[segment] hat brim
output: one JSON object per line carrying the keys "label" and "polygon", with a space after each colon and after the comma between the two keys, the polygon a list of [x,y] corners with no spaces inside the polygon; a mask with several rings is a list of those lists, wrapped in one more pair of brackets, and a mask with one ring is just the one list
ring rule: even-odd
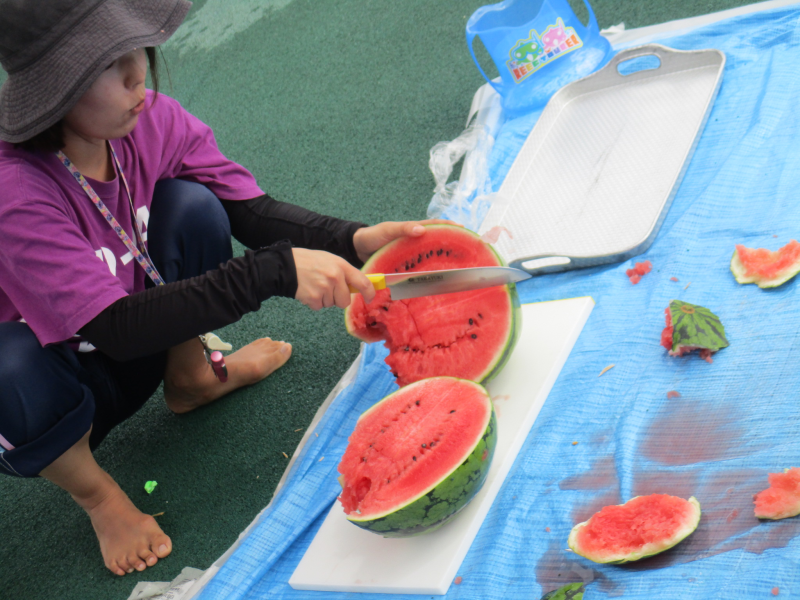
{"label": "hat brim", "polygon": [[135,48],[156,46],[166,42],[183,21],[192,4],[186,0],[138,0],[134,2],[119,0],[108,0],[101,3],[77,25],[74,30],[34,63],[10,74],[0,90],[0,139],[14,143],[24,142],[55,124],[69,112],[111,62]]}

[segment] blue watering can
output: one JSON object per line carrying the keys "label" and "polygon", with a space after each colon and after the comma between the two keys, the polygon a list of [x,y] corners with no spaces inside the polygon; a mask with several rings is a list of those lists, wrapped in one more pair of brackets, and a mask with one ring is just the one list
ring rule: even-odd
{"label": "blue watering can", "polygon": [[[612,54],[610,43],[601,36],[595,15],[588,1],[584,0],[589,14],[588,27],[581,23],[566,0],[506,0],[499,3],[481,7],[471,15],[466,27],[466,37],[470,52],[480,72],[501,96],[504,111],[512,117],[544,106],[552,95],[567,83],[590,74],[605,64]],[[488,78],[475,55],[473,44],[475,36],[479,37],[496,65],[501,77],[499,83]]]}

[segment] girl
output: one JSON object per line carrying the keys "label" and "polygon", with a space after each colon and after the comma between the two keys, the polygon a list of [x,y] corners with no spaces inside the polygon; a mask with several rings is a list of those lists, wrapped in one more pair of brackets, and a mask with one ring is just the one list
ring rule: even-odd
{"label": "girl", "polygon": [[[166,41],[182,22],[191,4],[185,0],[49,0],[45,3],[0,0],[0,62],[9,77],[0,90],[0,453],[0,472],[21,477],[44,477],[67,491],[91,518],[106,566],[117,575],[143,570],[171,553],[171,542],[152,517],[141,513],[91,455],[111,429],[138,410],[163,380],[166,405],[182,414],[266,377],[289,360],[292,345],[263,337],[228,356],[218,379],[207,362],[204,333],[236,321],[273,295],[293,297],[313,309],[348,306],[351,286],[371,300],[375,290],[358,268],[372,253],[396,237],[424,235],[420,222],[383,223],[372,227],[320,215],[267,197],[247,170],[221,155],[210,129],[172,99],[144,88],[148,62],[157,89],[154,47]],[[244,257],[232,258],[231,233],[249,248]]]}

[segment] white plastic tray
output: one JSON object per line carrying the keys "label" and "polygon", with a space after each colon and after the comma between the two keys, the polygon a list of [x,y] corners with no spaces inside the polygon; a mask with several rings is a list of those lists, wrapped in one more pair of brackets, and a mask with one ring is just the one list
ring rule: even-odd
{"label": "white plastic tray", "polygon": [[[496,226],[503,226],[512,236],[501,235],[495,247],[510,265],[533,272],[548,272],[621,261],[643,252],[653,241],[676,192],[718,93],[726,56],[718,50],[676,51],[654,43],[620,52],[605,67],[590,76],[567,85],[551,98],[514,162],[480,228],[481,235]],[[657,67],[622,75],[617,67],[645,57],[655,57]]]}

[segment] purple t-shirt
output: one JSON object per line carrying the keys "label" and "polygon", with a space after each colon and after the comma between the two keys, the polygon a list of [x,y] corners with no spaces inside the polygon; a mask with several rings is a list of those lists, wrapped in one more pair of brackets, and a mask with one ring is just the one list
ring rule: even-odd
{"label": "purple t-shirt", "polygon": [[[70,173],[55,154],[30,153],[0,140],[0,322],[25,319],[42,345],[69,340],[82,327],[115,301],[126,295],[145,290],[145,273]],[[162,179],[179,178],[202,183],[223,200],[244,200],[264,195],[251,173],[223,156],[209,127],[183,109],[177,101],[160,93],[153,103],[154,94],[148,89],[146,110],[141,113],[135,129],[125,137],[111,142],[130,186],[136,214],[146,240],[149,211],[156,182]],[[87,180],[129,236],[134,237],[133,220],[125,188],[118,176],[110,182]]]}

